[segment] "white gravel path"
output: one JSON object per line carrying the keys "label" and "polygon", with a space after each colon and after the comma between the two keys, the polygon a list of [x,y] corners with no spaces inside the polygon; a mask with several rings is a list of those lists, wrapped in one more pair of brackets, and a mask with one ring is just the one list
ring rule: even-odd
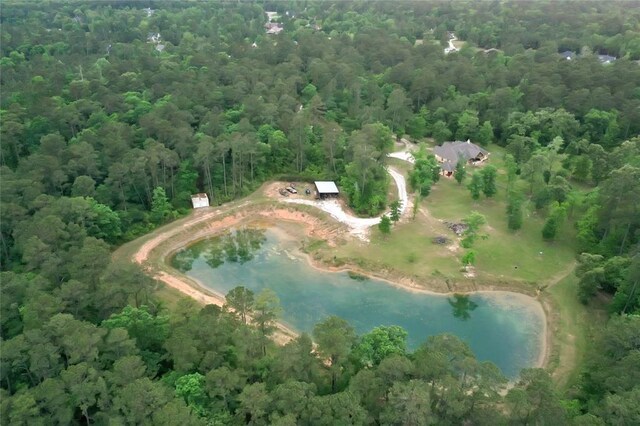
{"label": "white gravel path", "polygon": [[[381,216],[370,218],[358,218],[346,212],[342,207],[337,200],[313,200],[297,198],[284,198],[284,202],[307,205],[316,207],[328,213],[335,219],[349,227],[351,234],[365,241],[368,241],[368,232],[371,227],[380,223]],[[401,217],[407,213],[409,204],[405,178],[401,173],[391,167],[387,167],[387,170],[396,184],[398,191],[398,198],[400,202],[400,211]],[[414,162],[413,156],[408,151],[398,151],[400,152],[389,153],[389,157],[397,158],[412,163]],[[388,211],[383,215],[389,215]]]}
{"label": "white gravel path", "polygon": [[388,157],[390,157],[406,161],[412,164],[416,162],[413,156],[410,152],[406,151],[398,151],[400,152],[395,152],[388,154]]}

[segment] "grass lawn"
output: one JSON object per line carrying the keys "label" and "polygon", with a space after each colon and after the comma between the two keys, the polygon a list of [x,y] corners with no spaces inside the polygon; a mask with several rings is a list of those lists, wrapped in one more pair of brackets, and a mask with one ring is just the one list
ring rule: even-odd
{"label": "grass lawn", "polygon": [[[541,232],[546,216],[545,212],[538,212],[526,205],[523,227],[517,233],[507,229],[506,204],[506,175],[503,169],[503,148],[492,146],[490,163],[498,168],[498,194],[488,199],[483,195],[479,201],[473,201],[465,183],[459,185],[454,179],[442,178],[433,187],[430,195],[422,200],[417,216],[393,227],[391,234],[384,239],[377,229],[373,229],[369,245],[355,240],[333,250],[331,254],[348,262],[358,264],[362,267],[392,268],[420,279],[428,279],[435,276],[459,279],[463,278],[460,259],[466,250],[456,245],[448,247],[432,244],[432,237],[441,236],[457,241],[457,237],[443,222],[459,222],[473,211],[477,211],[485,216],[487,223],[480,231],[488,237],[477,240],[473,248],[476,253],[476,273],[479,281],[498,285],[502,283],[525,282],[534,288],[543,286],[565,270],[575,260],[575,253],[573,232],[569,222],[563,224],[555,241],[547,242],[542,239]],[[467,183],[470,174],[479,169],[468,167]],[[405,163],[402,171],[406,173],[409,169]]]}

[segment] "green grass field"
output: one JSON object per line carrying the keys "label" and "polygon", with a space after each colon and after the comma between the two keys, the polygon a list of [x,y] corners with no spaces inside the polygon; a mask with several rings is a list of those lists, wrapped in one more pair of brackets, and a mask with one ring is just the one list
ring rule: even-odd
{"label": "green grass field", "polygon": [[[525,282],[534,287],[543,286],[564,272],[575,258],[575,243],[570,221],[564,222],[554,243],[542,240],[541,232],[547,212],[538,212],[526,205],[523,227],[516,232],[508,231],[506,212],[506,175],[502,172],[504,152],[498,147],[492,147],[490,163],[498,168],[498,194],[491,198],[483,197],[477,201],[473,201],[465,183],[459,185],[454,179],[442,178],[433,186],[431,194],[422,200],[417,216],[393,227],[391,234],[384,238],[376,228],[372,230],[371,243],[367,245],[357,241],[351,242],[333,251],[333,255],[350,263],[357,262],[361,267],[392,268],[417,278],[427,279],[434,276],[443,276],[455,279],[463,278],[460,259],[466,250],[460,247],[442,246],[431,243],[433,237],[443,236],[455,241],[460,240],[443,222],[459,222],[473,211],[477,211],[485,216],[487,223],[480,231],[488,237],[477,240],[473,248],[476,253],[476,271],[478,281],[498,285],[502,283]],[[479,169],[468,167],[467,182],[469,175]],[[398,160],[393,160],[393,166],[399,168]],[[406,173],[409,169],[405,164],[401,171]]]}

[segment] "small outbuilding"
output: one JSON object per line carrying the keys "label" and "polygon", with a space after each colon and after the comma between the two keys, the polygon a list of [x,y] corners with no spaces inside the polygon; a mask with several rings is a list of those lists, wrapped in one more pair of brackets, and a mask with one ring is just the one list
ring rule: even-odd
{"label": "small outbuilding", "polygon": [[327,198],[336,197],[339,195],[339,191],[334,181],[315,181],[314,183],[316,190],[317,198],[323,199]]}
{"label": "small outbuilding", "polygon": [[205,193],[199,193],[191,196],[191,198],[192,204],[194,209],[199,208],[205,207],[209,207],[209,202],[208,195]]}

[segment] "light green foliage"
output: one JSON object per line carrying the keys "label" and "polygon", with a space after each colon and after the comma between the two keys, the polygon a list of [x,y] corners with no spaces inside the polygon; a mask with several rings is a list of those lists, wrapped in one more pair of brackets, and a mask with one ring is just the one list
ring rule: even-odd
{"label": "light green foliage", "polygon": [[173,211],[166,194],[165,190],[161,187],[156,187],[153,192],[153,196],[151,208],[151,218],[153,222],[157,224],[161,224],[173,217]]}
{"label": "light green foliage", "polygon": [[543,239],[548,240],[554,240],[557,234],[558,230],[562,224],[566,217],[566,205],[555,202],[552,206],[548,217],[543,227],[542,232]]}
{"label": "light green foliage", "polygon": [[482,225],[486,224],[486,219],[483,215],[476,211],[472,211],[470,215],[463,219],[462,223],[463,222],[467,227],[463,234],[463,238],[461,241],[461,245],[466,248],[471,248],[478,237],[486,238],[486,236],[478,234],[479,230]]}
{"label": "light green foliage", "polygon": [[412,188],[419,193],[421,197],[425,197],[429,195],[432,185],[439,180],[440,166],[432,154],[428,154],[424,145],[422,145],[418,151],[414,153],[415,162],[412,170],[409,174],[409,182]]}
{"label": "light green foliage", "polygon": [[305,102],[306,103],[310,101],[313,97],[317,95],[317,87],[312,84],[307,84],[301,92],[302,98]]}
{"label": "light green foliage", "polygon": [[202,417],[207,414],[207,408],[208,400],[205,388],[205,377],[199,373],[194,373],[179,377],[176,381],[175,386],[175,392],[177,396],[182,398],[189,407],[198,415]]}
{"label": "light green foliage", "polygon": [[370,332],[362,336],[359,342],[352,351],[352,355],[360,365],[367,366],[377,365],[384,359],[393,354],[405,355],[406,347],[407,332],[399,326],[381,326],[375,328]]}
{"label": "light green foliage", "polygon": [[476,252],[472,250],[468,250],[462,257],[461,260],[463,265],[474,265],[476,260]]}
{"label": "light green foliage", "polygon": [[103,322],[103,326],[110,329],[121,328],[126,329],[130,336],[135,339],[138,347],[143,351],[162,352],[162,346],[169,334],[169,322],[167,317],[163,316],[154,316],[149,312],[147,307],[135,308],[127,305],[121,313],[111,315],[111,317]]}

